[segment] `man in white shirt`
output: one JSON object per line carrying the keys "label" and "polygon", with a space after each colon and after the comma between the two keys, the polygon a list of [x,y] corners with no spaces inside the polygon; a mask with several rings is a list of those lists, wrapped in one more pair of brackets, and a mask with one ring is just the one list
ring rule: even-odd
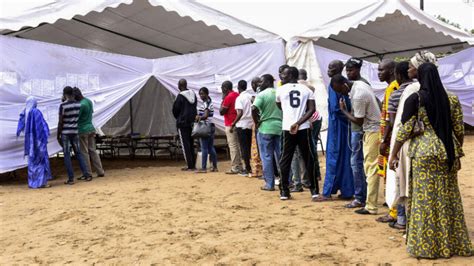
{"label": "man in white shirt", "polygon": [[253,122],[251,113],[252,99],[254,95],[251,90],[247,90],[247,82],[244,80],[240,80],[238,83],[238,87],[239,95],[236,99],[235,106],[236,112],[237,110],[237,115],[231,126],[231,131],[236,130],[239,140],[241,154],[245,164],[245,169],[238,174],[245,176],[251,176],[252,171],[250,161],[251,154],[252,132]]}
{"label": "man in white shirt", "polygon": [[315,111],[314,93],[307,87],[298,83],[299,70],[294,67],[288,67],[282,73],[282,84],[284,85],[277,89],[276,96],[277,106],[281,109],[283,114],[282,127],[283,146],[282,155],[280,162],[281,175],[280,188],[280,199],[285,200],[290,199],[289,179],[291,163],[296,147],[298,146],[305,164],[310,182],[310,190],[313,201],[318,197],[319,191],[319,186],[314,174],[314,157],[311,150],[311,136],[309,119]]}
{"label": "man in white shirt", "polygon": [[339,73],[331,78],[331,85],[334,91],[343,95],[349,95],[352,104],[353,114],[347,110],[345,103],[341,98],[339,105],[341,110],[350,121],[362,127],[364,133],[363,140],[364,166],[367,179],[367,197],[365,208],[354,211],[359,214],[377,214],[377,203],[379,187],[378,165],[379,143],[380,145],[379,137],[380,119],[381,111],[375,95],[370,86],[364,82],[359,80],[354,81],[348,80]]}

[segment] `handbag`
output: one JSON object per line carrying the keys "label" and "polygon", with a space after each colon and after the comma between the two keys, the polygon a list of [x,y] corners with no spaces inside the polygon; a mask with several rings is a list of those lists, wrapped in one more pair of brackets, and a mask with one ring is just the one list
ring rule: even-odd
{"label": "handbag", "polygon": [[191,135],[194,138],[206,138],[211,136],[211,124],[206,121],[201,121],[194,123]]}
{"label": "handbag", "polygon": [[421,100],[419,93],[417,92],[419,102],[418,103],[418,109],[415,122],[414,123],[412,133],[412,137],[415,137],[423,134],[424,132],[424,124],[419,115],[420,110],[420,106]]}

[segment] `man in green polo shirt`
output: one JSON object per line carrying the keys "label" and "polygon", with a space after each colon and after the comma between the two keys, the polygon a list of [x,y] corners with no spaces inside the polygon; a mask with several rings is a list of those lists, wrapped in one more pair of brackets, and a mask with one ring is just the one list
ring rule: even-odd
{"label": "man in green polo shirt", "polygon": [[80,108],[78,122],[78,128],[80,143],[80,150],[83,158],[86,163],[88,173],[91,177],[92,173],[91,164],[91,159],[94,167],[99,178],[105,175],[100,158],[96,150],[96,145],[95,136],[96,134],[95,129],[92,123],[93,111],[93,106],[92,101],[84,97],[81,92],[79,88],[74,88],[74,92],[76,100],[80,102]]}
{"label": "man in green polo shirt", "polygon": [[282,121],[282,111],[276,106],[276,90],[274,87],[274,79],[270,74],[266,74],[261,77],[262,82],[260,88],[260,92],[255,99],[252,108],[252,116],[255,124],[258,129],[257,140],[263,167],[263,173],[265,184],[261,189],[267,191],[273,191],[275,184],[275,174],[273,164],[274,160],[279,161],[281,154],[281,143]]}

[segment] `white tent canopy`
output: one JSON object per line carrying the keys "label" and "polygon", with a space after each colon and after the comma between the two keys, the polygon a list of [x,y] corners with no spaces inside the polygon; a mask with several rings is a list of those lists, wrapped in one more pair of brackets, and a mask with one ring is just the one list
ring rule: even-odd
{"label": "white tent canopy", "polygon": [[0,18],[0,28],[3,34],[81,48],[103,51],[149,58],[158,58],[166,56],[183,54],[233,46],[242,44],[279,39],[277,35],[264,30],[191,0],[98,0],[90,1],[58,0],[45,5],[33,6],[18,15]]}
{"label": "white tent canopy", "polygon": [[470,34],[442,22],[427,14],[403,0],[378,0],[364,6],[357,10],[342,16],[322,25],[309,30],[292,38],[292,46],[297,42],[312,42],[316,45],[354,56],[374,61],[377,57],[385,55],[389,57],[400,56],[409,56],[422,49],[428,49],[433,52],[456,52],[474,44],[474,37]]}

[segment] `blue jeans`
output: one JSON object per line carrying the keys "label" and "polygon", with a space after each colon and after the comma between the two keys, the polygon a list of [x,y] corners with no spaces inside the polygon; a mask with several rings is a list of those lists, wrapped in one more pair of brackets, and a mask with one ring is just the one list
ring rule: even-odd
{"label": "blue jeans", "polygon": [[406,219],[405,204],[403,203],[399,203],[397,206],[397,223],[401,225],[406,225]]}
{"label": "blue jeans", "polygon": [[273,164],[275,158],[278,162],[280,160],[281,152],[281,136],[279,135],[267,134],[263,134],[258,132],[257,136],[257,140],[261,159],[263,168],[263,176],[266,184],[265,185],[266,188],[274,188],[275,184],[275,174]]}
{"label": "blue jeans", "polygon": [[78,134],[61,134],[61,138],[63,146],[64,160],[68,176],[68,181],[74,181],[74,172],[71,159],[70,153],[72,148],[74,149],[76,158],[78,159],[81,171],[84,177],[88,177],[90,174],[88,173],[87,166],[81,154],[79,146],[79,138]]}
{"label": "blue jeans", "polygon": [[206,138],[200,138],[200,144],[202,156],[201,160],[202,162],[202,169],[206,170],[207,166],[207,160],[209,154],[210,158],[210,159],[213,165],[213,168],[217,169],[217,157],[214,145],[214,140],[215,128],[214,124],[211,124],[211,133],[210,137]]}
{"label": "blue jeans", "polygon": [[354,180],[355,195],[355,199],[362,203],[366,202],[367,191],[367,187],[366,176],[364,170],[364,160],[362,147],[363,131],[356,131],[351,133],[351,166],[353,174]]}

